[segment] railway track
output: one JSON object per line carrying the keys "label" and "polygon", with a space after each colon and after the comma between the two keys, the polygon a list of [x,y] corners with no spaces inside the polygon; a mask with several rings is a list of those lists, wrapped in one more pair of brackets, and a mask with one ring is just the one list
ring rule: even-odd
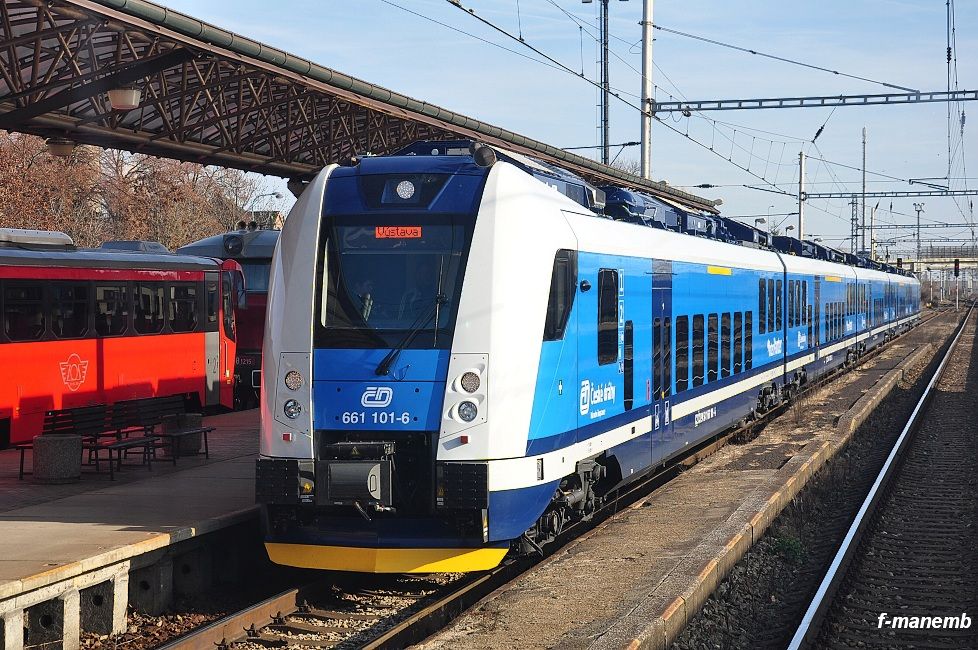
{"label": "railway track", "polygon": [[[768,422],[790,406],[787,402],[747,424],[725,431],[702,443],[680,460],[664,467],[621,492],[602,506],[589,521],[569,526],[546,550],[546,557],[527,556],[510,559],[495,569],[477,574],[425,576],[382,576],[332,575],[320,583],[287,590],[166,644],[162,650],[249,650],[256,648],[300,646],[330,648],[398,648],[419,642],[445,626],[460,613],[531,567],[537,565],[570,540],[595,531],[616,512],[634,503],[687,467],[695,464],[732,440],[749,440]],[[842,373],[841,369],[807,384],[799,396],[823,386]],[[876,356],[885,346],[880,346],[858,360],[858,365]],[[943,312],[935,312],[919,324],[940,316]]]}
{"label": "railway track", "polygon": [[[902,431],[846,535],[788,648],[914,647],[955,648],[978,648],[978,576],[974,569],[978,565],[976,489],[978,485],[978,438],[974,423],[975,393],[978,388],[978,347],[976,343],[976,313],[973,305],[924,393]],[[941,617],[937,628],[930,617]],[[962,614],[971,620],[966,628]]]}

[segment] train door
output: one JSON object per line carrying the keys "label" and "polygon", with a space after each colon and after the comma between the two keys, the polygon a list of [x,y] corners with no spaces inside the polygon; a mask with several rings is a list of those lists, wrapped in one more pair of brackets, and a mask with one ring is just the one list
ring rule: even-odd
{"label": "train door", "polygon": [[652,459],[655,463],[663,456],[668,445],[663,444],[672,438],[671,406],[672,398],[672,337],[673,325],[671,316],[672,284],[672,263],[668,261],[653,261],[651,318],[653,323],[652,340],[652,369],[651,412],[653,440]]}
{"label": "train door", "polygon": [[815,345],[820,347],[822,343],[821,334],[821,310],[820,285],[821,283],[820,276],[814,276],[814,309]]}
{"label": "train door", "polygon": [[221,326],[219,372],[219,403],[227,409],[234,408],[235,388],[234,384],[237,340],[236,310],[243,304],[244,286],[244,278],[241,266],[235,260],[226,260],[222,263],[221,286]]}
{"label": "train door", "polygon": [[578,417],[578,441],[581,442],[601,433],[604,428],[602,421],[624,411],[625,389],[624,377],[625,363],[625,326],[624,272],[617,258],[582,253],[578,259],[578,266],[581,290],[578,294],[578,363],[580,398],[580,407]]}
{"label": "train door", "polygon": [[[204,332],[205,350],[205,381],[204,406],[213,406],[220,403],[220,369],[221,335],[218,329]],[[205,277],[205,286],[208,304],[208,319],[212,318],[211,313],[218,311],[220,274],[216,272],[206,272]]]}

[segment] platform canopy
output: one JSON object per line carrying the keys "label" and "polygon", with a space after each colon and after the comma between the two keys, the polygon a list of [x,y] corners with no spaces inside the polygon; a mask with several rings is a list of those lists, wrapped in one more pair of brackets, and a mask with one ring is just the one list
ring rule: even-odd
{"label": "platform canopy", "polygon": [[[518,134],[369,83],[144,0],[3,0],[0,28],[0,129],[25,133],[304,180],[330,162],[347,162],[355,155],[388,153],[419,139],[475,139],[532,156],[576,172],[596,185],[614,183],[673,198],[692,207],[714,212],[716,203],[615,169]],[[119,109],[128,99],[135,107]]]}

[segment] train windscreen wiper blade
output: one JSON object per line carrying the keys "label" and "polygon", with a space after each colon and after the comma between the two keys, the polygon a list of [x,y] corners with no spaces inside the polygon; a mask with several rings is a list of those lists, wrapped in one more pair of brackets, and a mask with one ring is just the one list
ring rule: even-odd
{"label": "train windscreen wiper blade", "polygon": [[381,361],[375,369],[375,375],[389,375],[390,368],[402,350],[413,341],[415,337],[419,332],[427,327],[439,312],[441,307],[449,302],[447,296],[443,294],[439,294],[435,297],[435,301],[426,314],[419,318],[415,325],[411,327],[401,340]]}

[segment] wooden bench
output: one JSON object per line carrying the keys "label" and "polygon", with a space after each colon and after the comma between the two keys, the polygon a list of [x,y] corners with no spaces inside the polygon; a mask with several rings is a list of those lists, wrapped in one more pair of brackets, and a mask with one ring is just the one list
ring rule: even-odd
{"label": "wooden bench", "polygon": [[[126,450],[143,447],[143,464],[149,466],[150,451],[157,438],[150,435],[143,429],[143,435],[136,438],[123,438],[131,428],[119,428],[107,405],[96,405],[69,409],[52,410],[45,413],[41,435],[77,435],[82,437],[82,448],[89,453],[89,461],[94,460],[96,471],[100,471],[100,451],[107,451],[109,459],[110,479],[114,480],[114,459],[121,468],[122,453]],[[23,480],[24,475],[31,474],[24,469],[26,451],[34,448],[32,442],[15,445],[20,452],[19,480]],[[102,438],[112,438],[106,441]],[[116,458],[112,459],[115,451]]]}
{"label": "wooden bench", "polygon": [[175,427],[176,419],[188,414],[183,396],[179,395],[167,396],[132,400],[115,404],[113,409],[118,411],[118,426],[127,426],[131,429],[141,428],[145,433],[166,441],[169,445],[171,458],[174,465],[180,454],[180,441],[192,435],[201,435],[203,439],[205,458],[209,458],[209,446],[208,433],[214,430],[214,427]]}
{"label": "wooden bench", "polygon": [[[100,440],[93,440],[84,447],[94,454],[96,471],[100,471],[100,451],[106,451],[110,476],[110,480],[114,480],[115,469],[121,469],[123,454],[133,449],[142,448],[142,464],[151,470],[151,459],[153,446],[158,438],[152,435],[145,435],[104,441]],[[115,458],[112,457],[115,451]]]}

